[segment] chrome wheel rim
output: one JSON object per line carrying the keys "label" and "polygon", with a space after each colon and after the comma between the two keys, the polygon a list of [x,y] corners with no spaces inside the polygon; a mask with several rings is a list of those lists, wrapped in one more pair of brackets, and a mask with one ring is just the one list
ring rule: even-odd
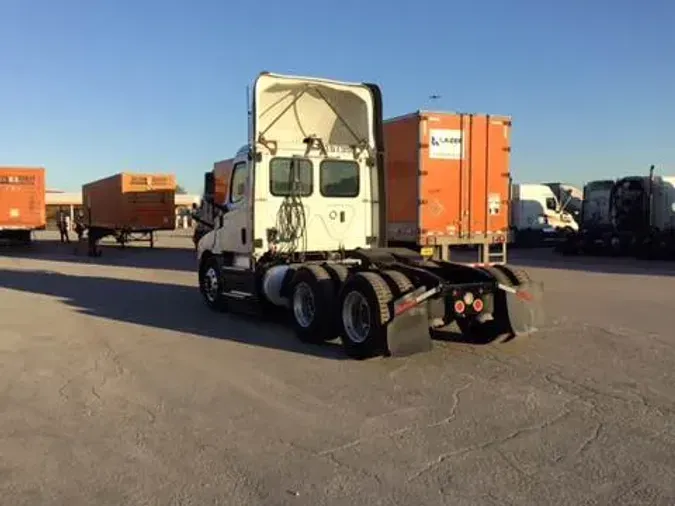
{"label": "chrome wheel rim", "polygon": [[371,327],[371,313],[369,305],[365,297],[359,291],[352,291],[345,297],[342,309],[342,318],[345,331],[349,340],[357,344],[361,344],[366,341],[370,333]]}
{"label": "chrome wheel rim", "polygon": [[313,322],[315,318],[316,310],[313,291],[307,283],[301,281],[295,288],[293,295],[293,310],[296,322],[303,328],[308,328]]}
{"label": "chrome wheel rim", "polygon": [[219,284],[218,275],[215,269],[212,267],[205,272],[203,280],[203,289],[205,296],[209,302],[215,302],[218,296]]}

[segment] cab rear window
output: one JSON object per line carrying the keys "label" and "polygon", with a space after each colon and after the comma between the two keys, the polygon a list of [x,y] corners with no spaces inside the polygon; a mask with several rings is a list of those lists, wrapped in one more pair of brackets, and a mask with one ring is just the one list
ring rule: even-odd
{"label": "cab rear window", "polygon": [[283,158],[273,158],[270,162],[270,193],[275,196],[289,196],[294,188],[294,195],[305,197],[311,195],[313,190],[313,167],[310,160],[299,158]]}
{"label": "cab rear window", "polygon": [[322,196],[327,197],[342,197],[346,198],[358,196],[360,191],[359,166],[356,162],[344,160],[323,160],[320,166],[320,191]]}

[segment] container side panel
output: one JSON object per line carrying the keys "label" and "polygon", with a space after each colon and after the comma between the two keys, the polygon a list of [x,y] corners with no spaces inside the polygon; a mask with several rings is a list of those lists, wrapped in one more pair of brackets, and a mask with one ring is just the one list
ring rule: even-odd
{"label": "container side panel", "polygon": [[45,170],[41,168],[0,168],[0,228],[28,230],[43,228],[46,226],[45,181]]}
{"label": "container side panel", "polygon": [[510,227],[511,210],[510,181],[510,142],[511,122],[509,118],[499,117],[489,117],[489,141],[487,150],[489,154],[487,175],[488,173],[487,216],[488,230],[493,233],[506,234]]}
{"label": "container side panel", "polygon": [[419,117],[415,114],[384,123],[385,160],[387,183],[387,213],[388,235],[390,240],[408,241],[416,240],[418,234],[419,180]]}
{"label": "container side panel", "polygon": [[121,228],[125,220],[122,204],[122,194],[123,174],[117,174],[112,176],[86,184],[82,187],[85,222],[90,226],[105,228],[116,229]]}
{"label": "container side panel", "polygon": [[468,134],[462,130],[465,128],[459,115],[426,113],[422,118],[421,131],[422,142],[421,147],[422,169],[421,184],[420,226],[423,236],[457,236],[460,232],[463,186],[462,169],[466,162],[467,143]]}

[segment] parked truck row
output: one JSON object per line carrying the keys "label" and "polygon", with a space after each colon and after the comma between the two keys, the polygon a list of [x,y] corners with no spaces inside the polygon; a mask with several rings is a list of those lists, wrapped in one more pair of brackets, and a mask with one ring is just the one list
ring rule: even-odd
{"label": "parked truck row", "polygon": [[622,256],[628,255],[649,259],[675,259],[675,176],[663,176],[656,174],[655,167],[651,166],[648,174],[623,177],[615,180],[601,180],[589,182],[584,189],[579,232],[570,235],[558,250],[565,254],[592,254]]}
{"label": "parked truck row", "polygon": [[[421,112],[383,122],[381,90],[376,85],[261,73],[255,81],[248,141],[231,159],[217,163],[205,179],[203,206],[194,214],[199,224],[196,240],[199,287],[206,304],[214,310],[266,314],[279,311],[288,316],[300,340],[316,343],[339,337],[348,356],[362,358],[381,353],[403,355],[431,348],[430,330],[454,322],[463,332],[499,341],[534,331],[541,323],[542,284],[532,281],[526,272],[507,265],[505,251],[509,230],[509,117]],[[476,265],[449,262],[449,247],[456,245],[476,245],[482,253]],[[495,259],[492,249],[501,249]]]}

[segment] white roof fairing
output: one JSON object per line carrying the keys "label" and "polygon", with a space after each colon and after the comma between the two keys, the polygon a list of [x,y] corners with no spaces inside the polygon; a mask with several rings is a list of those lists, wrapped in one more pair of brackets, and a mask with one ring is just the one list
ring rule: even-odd
{"label": "white roof fairing", "polygon": [[294,146],[302,145],[305,139],[313,136],[319,138],[325,146],[356,146],[367,147],[374,151],[375,143],[373,128],[374,114],[374,99],[370,90],[365,84],[340,82],[314,78],[286,76],[275,74],[261,74],[255,82],[254,125],[253,140],[257,145]]}

